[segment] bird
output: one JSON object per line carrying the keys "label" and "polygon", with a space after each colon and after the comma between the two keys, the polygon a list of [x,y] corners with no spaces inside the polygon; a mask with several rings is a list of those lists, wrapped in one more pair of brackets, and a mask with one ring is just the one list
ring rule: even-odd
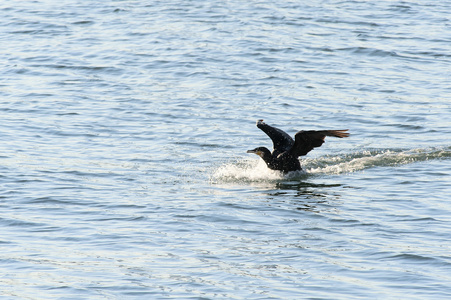
{"label": "bird", "polygon": [[284,131],[266,124],[263,119],[257,121],[257,127],[267,134],[273,143],[273,151],[271,151],[265,147],[258,147],[246,152],[256,154],[262,158],[269,169],[281,171],[284,173],[303,170],[302,169],[298,156],[304,156],[314,148],[320,147],[324,142],[326,136],[331,136],[340,138],[349,137],[348,129],[344,130],[318,130],[299,131],[294,135],[294,139]]}

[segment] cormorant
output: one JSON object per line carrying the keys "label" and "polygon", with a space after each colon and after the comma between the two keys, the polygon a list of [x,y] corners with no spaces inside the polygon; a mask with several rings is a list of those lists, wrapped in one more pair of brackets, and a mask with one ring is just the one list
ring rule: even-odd
{"label": "cormorant", "polygon": [[348,137],[349,133],[345,132],[348,130],[324,130],[316,131],[312,130],[308,131],[298,131],[295,135],[294,141],[286,132],[266,124],[261,120],[257,120],[257,126],[270,137],[273,143],[273,149],[272,154],[266,147],[259,147],[252,150],[248,150],[247,153],[254,153],[260,156],[271,170],[279,170],[285,173],[292,171],[297,171],[302,169],[298,157],[306,155],[309,152],[314,148],[322,145],[326,136],[332,136],[340,138]]}

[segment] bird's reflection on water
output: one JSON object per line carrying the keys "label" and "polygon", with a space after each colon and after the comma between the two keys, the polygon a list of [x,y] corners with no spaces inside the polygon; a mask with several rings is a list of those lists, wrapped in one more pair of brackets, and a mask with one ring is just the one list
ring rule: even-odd
{"label": "bird's reflection on water", "polygon": [[282,182],[275,183],[275,189],[267,193],[269,197],[276,199],[283,199],[285,203],[287,200],[299,210],[303,210],[315,212],[319,212],[318,206],[329,206],[331,200],[335,200],[340,198],[340,195],[335,188],[342,187],[342,184],[320,184],[302,181],[286,181]]}

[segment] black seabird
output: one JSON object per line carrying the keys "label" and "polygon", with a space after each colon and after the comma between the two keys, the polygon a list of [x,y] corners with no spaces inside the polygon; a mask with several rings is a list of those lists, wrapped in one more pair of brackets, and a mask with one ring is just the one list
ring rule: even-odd
{"label": "black seabird", "polygon": [[322,130],[316,131],[312,130],[308,131],[298,131],[295,135],[294,141],[286,132],[266,124],[261,120],[257,120],[257,126],[270,137],[273,143],[273,149],[272,154],[266,147],[259,147],[252,150],[248,150],[247,153],[254,153],[260,156],[265,162],[270,169],[281,171],[285,173],[292,171],[302,170],[298,157],[305,155],[313,149],[322,145],[326,136],[331,136],[341,138],[348,137],[349,133],[345,132],[348,130]]}

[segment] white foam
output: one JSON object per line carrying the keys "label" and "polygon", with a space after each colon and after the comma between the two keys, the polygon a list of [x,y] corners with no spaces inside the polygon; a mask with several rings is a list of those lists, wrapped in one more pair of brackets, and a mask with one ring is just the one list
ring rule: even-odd
{"label": "white foam", "polygon": [[391,166],[402,165],[417,162],[425,161],[431,159],[438,159],[450,157],[451,153],[448,148],[431,148],[429,149],[422,149],[404,150],[394,149],[370,150],[337,156],[328,156],[310,160],[306,159],[303,163],[304,167],[309,174],[338,174],[354,172],[374,167],[383,166]]}
{"label": "white foam", "polygon": [[211,181],[230,182],[235,182],[270,181],[279,180],[283,178],[282,172],[270,170],[266,165],[263,160],[259,159],[249,159],[240,160],[233,162],[227,163],[221,166],[214,171],[211,177]]}

